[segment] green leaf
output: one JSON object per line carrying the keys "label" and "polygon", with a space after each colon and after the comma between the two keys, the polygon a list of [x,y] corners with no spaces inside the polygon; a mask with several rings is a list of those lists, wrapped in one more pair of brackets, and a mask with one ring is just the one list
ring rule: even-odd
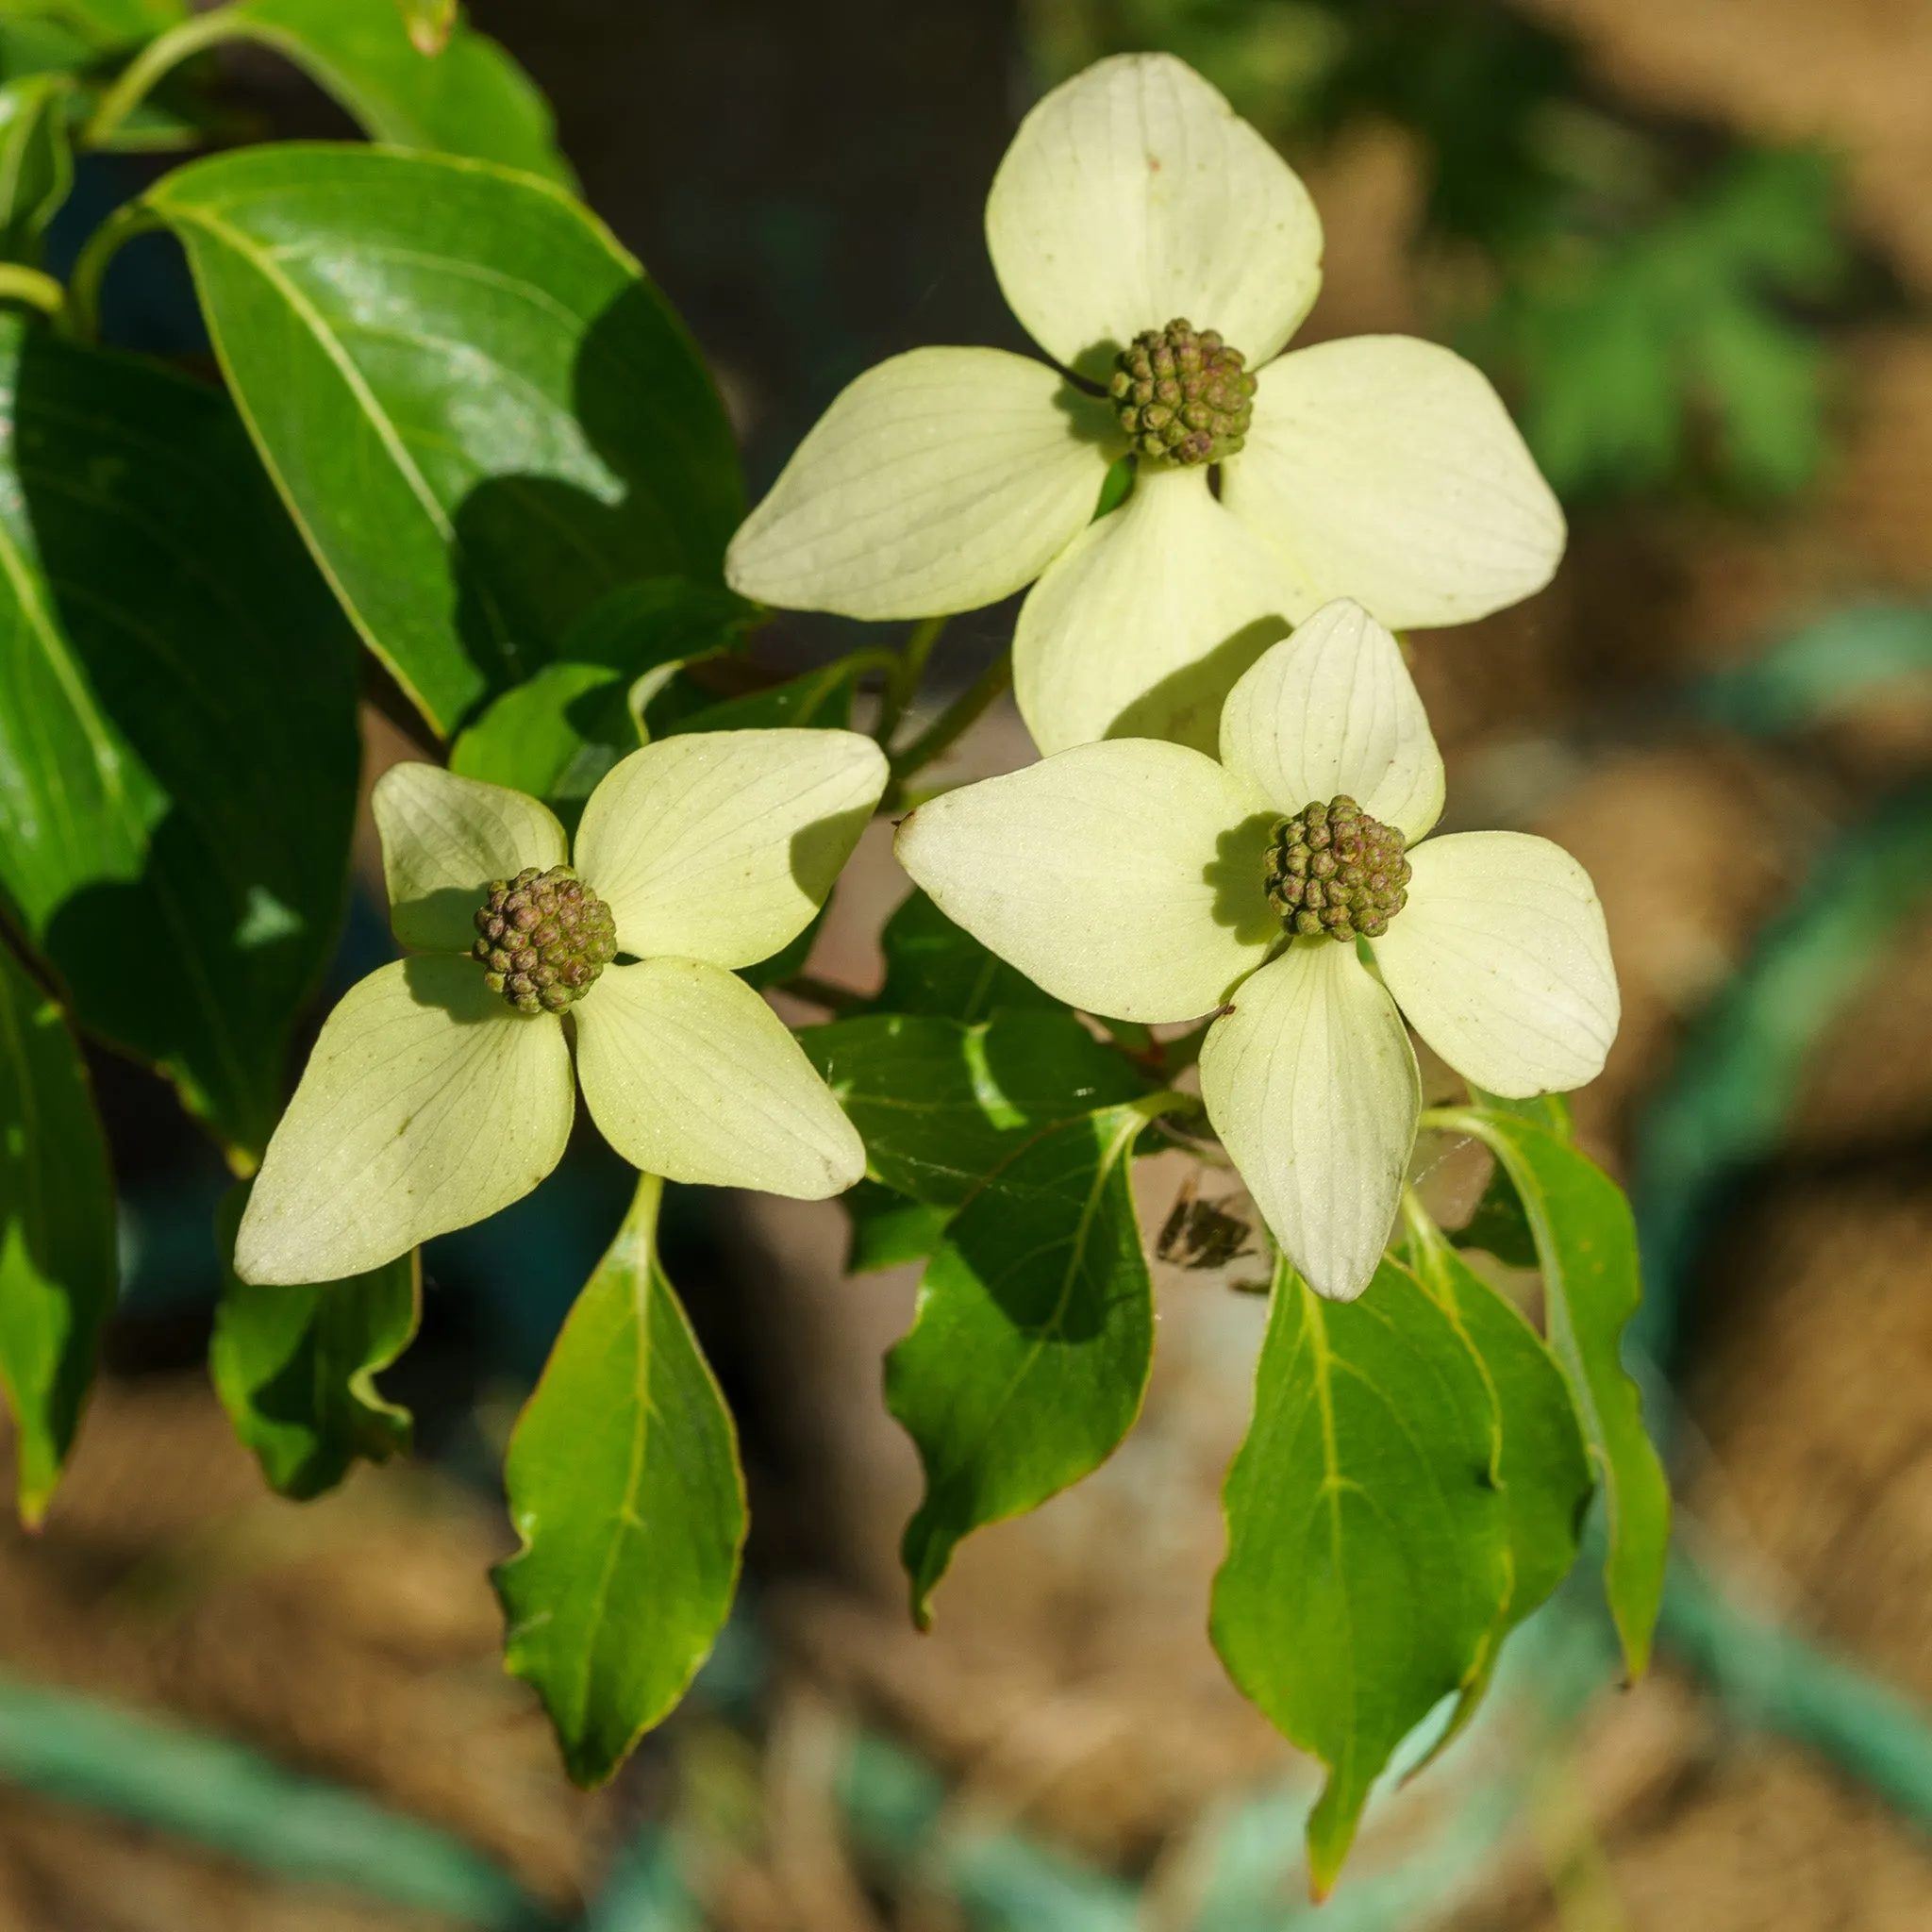
{"label": "green leaf", "polygon": [[927,1258],[940,1244],[954,1210],[944,1206],[930,1206],[916,1202],[874,1181],[863,1180],[840,1198],[851,1222],[851,1239],[845,1264],[846,1274],[857,1275]]}
{"label": "green leaf", "polygon": [[1493,1173],[1469,1221],[1453,1234],[1456,1246],[1486,1250],[1508,1267],[1526,1269],[1538,1267],[1538,1255],[1526,1213],[1506,1171],[1499,1166]]}
{"label": "green leaf", "polygon": [[0,318],[0,885],[22,927],[64,981],[80,1024],[163,1068],[244,1164],[264,1146],[278,1111],[289,1027],[331,952],[344,896],[358,763],[353,638],[283,515],[228,402],[215,390],[134,359],[76,345]]}
{"label": "green leaf", "polygon": [[1472,1270],[1440,1231],[1424,1222],[1411,1247],[1415,1275],[1452,1320],[1482,1368],[1494,1409],[1493,1477],[1502,1491],[1507,1523],[1508,1591],[1474,1678],[1464,1686],[1456,1713],[1430,1755],[1438,1755],[1472,1717],[1490,1682],[1506,1636],[1551,1594],[1576,1561],[1583,1518],[1594,1489],[1593,1474],[1567,1382],[1548,1349],[1519,1310]]}
{"label": "green leaf", "polygon": [[408,1410],[384,1399],[373,1377],[396,1360],[415,1336],[421,1309],[421,1266],[415,1250],[364,1274],[308,1286],[264,1287],[243,1284],[234,1275],[229,1258],[251,1184],[232,1188],[217,1209],[216,1229],[224,1280],[209,1352],[210,1377],[240,1440],[255,1454],[271,1487],[285,1496],[305,1501],[338,1486],[358,1458],[378,1464],[411,1448],[412,1420]]}
{"label": "green leaf", "polygon": [[76,1430],[94,1370],[100,1334],[118,1290],[114,1193],[105,1139],[94,1109],[83,1060],[58,1004],[37,986],[4,944],[0,944],[0,1378],[14,1423],[17,1506],[23,1524],[36,1527],[44,1514]]}
{"label": "green leaf", "polygon": [[886,981],[875,1004],[880,1011],[941,1016],[968,1022],[982,1021],[1002,1007],[1064,1008],[949,920],[924,891],[916,890],[888,919],[880,937],[887,966]]}
{"label": "green leaf", "polygon": [[425,55],[395,0],[237,0],[187,20],[150,46],[107,97],[89,137],[97,142],[113,138],[125,115],[154,85],[182,61],[224,42],[245,42],[270,49],[300,68],[375,141],[394,147],[433,151],[490,160],[574,188],[575,175],[558,148],[548,102],[522,68],[493,41],[457,23],[440,51]]}
{"label": "green leaf", "polygon": [[718,703],[676,721],[664,735],[706,731],[812,726],[841,729],[849,727],[852,696],[859,678],[894,661],[890,653],[869,650],[857,652],[782,683]]}
{"label": "green leaf", "polygon": [[187,0],[9,0],[0,12],[10,25],[14,21],[47,22],[65,29],[97,53],[117,51],[140,44],[179,24],[189,14]]}
{"label": "green leaf", "polygon": [[1293,1743],[1324,1759],[1329,1776],[1307,1826],[1311,1886],[1324,1896],[1339,1874],[1373,1784],[1404,1737],[1447,1694],[1459,1690],[1480,1671],[1508,1584],[1505,1498],[1492,1478],[1493,1408],[1484,1371],[1448,1314],[1400,1264],[1386,1260],[1359,1300],[1342,1304],[1320,1299],[1283,1262],[1277,1270],[1257,1376],[1255,1417],[1224,1485],[1229,1552],[1214,1583],[1210,1630],[1234,1682]]}
{"label": "green leaf", "polygon": [[1671,1504],[1667,1479],[1642,1422],[1640,1391],[1621,1363],[1622,1331],[1642,1298],[1636,1236],[1629,1205],[1616,1184],[1583,1154],[1529,1121],[1505,1113],[1453,1111],[1440,1116],[1441,1124],[1474,1134],[1491,1147],[1523,1202],[1537,1246],[1543,1281],[1549,1343],[1567,1377],[1604,1493],[1608,1534],[1605,1574],[1607,1594],[1630,1674],[1637,1677],[1647,1665],[1668,1551]]}
{"label": "green leaf", "polygon": [[915,1441],[925,1474],[925,1494],[902,1541],[914,1622],[924,1629],[930,1622],[929,1599],[959,1541],[976,1527],[1024,1512],[1088,1474],[1110,1455],[1139,1415],[1151,1362],[1154,1321],[1150,1282],[1128,1182],[1131,1150],[1149,1115],[1147,1103],[1100,1109],[1045,1133],[1006,1165],[953,1221],[921,1284],[914,1324],[887,1356],[886,1406]]}
{"label": "green leaf", "polygon": [[62,75],[39,75],[0,86],[0,260],[39,266],[44,230],[70,192],[74,173],[67,126],[71,88]]}
{"label": "green leaf", "polygon": [[1500,1097],[1471,1085],[1472,1105],[1486,1111],[1504,1114],[1528,1121],[1561,1140],[1571,1140],[1573,1131],[1572,1115],[1567,1097],[1561,1093],[1549,1093],[1522,1098]]}
{"label": "green leaf", "polygon": [[800,1030],[798,1041],[830,1086],[865,1142],[871,1177],[920,1202],[955,1208],[1020,1147],[1053,1125],[1143,1094],[1147,1085],[1121,1056],[1095,1040],[1070,1013],[1006,1009],[976,1025],[933,1017],[871,1014]]}
{"label": "green leaf", "polygon": [[656,1224],[662,1182],[643,1175],[625,1223],[574,1307],[511,1441],[506,1472],[510,1511],[524,1549],[495,1573],[508,1624],[507,1668],[537,1688],[555,1726],[572,1779],[588,1788],[608,1779],[645,1731],[672,1710],[711,1647],[732,1602],[746,1524],[733,1423],[656,1252]]}
{"label": "green leaf", "polygon": [[675,575],[713,581],[742,507],[735,444],[709,376],[676,317],[599,222],[554,186],[481,162],[360,148],[291,143],[242,150],[183,167],[151,189],[143,203],[182,239],[221,364],[284,498],[358,628],[439,732],[450,733],[486,695],[522,681],[558,656],[564,635],[608,592],[633,580]]}
{"label": "green leaf", "polygon": [[458,22],[458,0],[396,0],[412,45],[423,56],[431,57],[441,54],[448,44]]}

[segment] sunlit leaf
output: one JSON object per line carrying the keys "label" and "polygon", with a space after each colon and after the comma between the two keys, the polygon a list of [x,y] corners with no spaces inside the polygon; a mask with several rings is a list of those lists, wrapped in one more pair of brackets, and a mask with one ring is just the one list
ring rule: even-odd
{"label": "sunlit leaf", "polygon": [[100,1334],[117,1288],[114,1199],[106,1146],[80,1055],[59,1006],[30,978],[4,943],[0,943],[0,1377],[14,1427],[17,1507],[24,1523],[37,1524],[46,1509],[74,1438],[93,1374]]}
{"label": "sunlit leaf", "polygon": [[1504,1639],[1567,1576],[1577,1556],[1582,1520],[1595,1483],[1565,1375],[1523,1314],[1469,1267],[1441,1235],[1430,1226],[1411,1246],[1411,1262],[1418,1279],[1450,1316],[1483,1369],[1494,1406],[1495,1436],[1494,1478],[1502,1489],[1507,1528],[1508,1589],[1474,1677],[1465,1686],[1456,1714],[1436,1747],[1439,1752],[1473,1715],[1494,1670]]}
{"label": "sunlit leaf", "polygon": [[1135,1099],[1146,1085],[1121,1056],[1099,1042],[1069,1013],[1008,1009],[976,1025],[936,1017],[870,1014],[804,1030],[797,1037],[865,1141],[871,1177],[928,1205],[957,1207],[1018,1148],[1045,1130],[1100,1108]]}
{"label": "sunlit leaf", "polygon": [[368,1274],[309,1286],[270,1287],[242,1284],[228,1262],[250,1184],[232,1189],[217,1211],[217,1241],[223,1260],[223,1289],[209,1351],[210,1378],[240,1440],[255,1454],[270,1485],[283,1495],[304,1501],[336,1487],[358,1458],[378,1463],[409,1450],[413,1431],[410,1413],[380,1395],[373,1377],[394,1361],[413,1339],[420,1316],[420,1265],[414,1250]]}
{"label": "sunlit leaf", "polygon": [[607,1780],[645,1731],[675,1707],[723,1625],[735,1589],[746,1514],[731,1419],[655,1250],[659,1181],[644,1175],[629,1217],[575,1305],[512,1439],[505,1470],[511,1515],[524,1549],[495,1573],[508,1622],[507,1668],[536,1687],[554,1724],[572,1779],[587,1787]]}
{"label": "sunlit leaf", "polygon": [[1628,1202],[1614,1182],[1578,1150],[1522,1117],[1487,1111],[1445,1114],[1442,1123],[1474,1134],[1490,1146],[1521,1197],[1539,1252],[1550,1347],[1565,1373],[1604,1495],[1608,1540],[1605,1569],[1606,1591],[1630,1674],[1640,1675],[1647,1665],[1668,1551],[1671,1513],[1669,1487],[1656,1450],[1644,1429],[1639,1390],[1622,1363],[1620,1346],[1624,1327],[1642,1298],[1636,1236]]}
{"label": "sunlit leaf", "polygon": [[916,1623],[929,1623],[929,1599],[960,1540],[974,1528],[1026,1511],[1096,1468],[1116,1447],[1139,1413],[1152,1357],[1153,1316],[1150,1281],[1129,1186],[1130,1152],[1148,1116],[1144,1106],[1106,1108],[1051,1130],[1024,1149],[953,1220],[922,1281],[914,1325],[887,1357],[887,1405],[918,1446],[927,1488],[901,1544]]}
{"label": "sunlit leaf", "polygon": [[289,1026],[330,953],[342,906],[358,763],[353,638],[284,516],[228,402],[208,385],[0,320],[0,884],[25,931],[64,980],[79,1023],[162,1067],[244,1163],[264,1146],[279,1106]]}
{"label": "sunlit leaf", "polygon": [[1284,1263],[1278,1268],[1257,1375],[1255,1417],[1224,1487],[1229,1553],[1215,1581],[1210,1632],[1233,1680],[1293,1742],[1323,1759],[1329,1776],[1307,1826],[1310,1877],[1318,1897],[1334,1885],[1373,1784],[1404,1737],[1445,1696],[1479,1674],[1508,1584],[1507,1508],[1492,1474],[1494,1407],[1484,1371],[1449,1315],[1401,1265],[1386,1260],[1360,1299],[1343,1304],[1317,1297]]}
{"label": "sunlit leaf", "polygon": [[480,162],[370,149],[286,143],[247,149],[192,164],[163,178],[145,199],[184,242],[217,354],[272,473],[356,625],[439,731],[451,732],[484,696],[522,681],[558,656],[562,637],[608,593],[634,580],[674,575],[713,580],[741,507],[736,447],[712,384],[679,322],[600,223],[552,185]]}

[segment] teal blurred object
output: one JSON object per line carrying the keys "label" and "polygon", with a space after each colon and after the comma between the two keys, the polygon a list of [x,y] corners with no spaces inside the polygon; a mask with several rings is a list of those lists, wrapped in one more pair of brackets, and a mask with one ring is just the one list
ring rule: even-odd
{"label": "teal blurred object", "polygon": [[1932,605],[1873,603],[1832,611],[1784,638],[1752,661],[1709,675],[1692,692],[1693,707],[1709,722],[1750,737],[1778,737],[1829,721],[1896,685],[1932,686]]}
{"label": "teal blurred object", "polygon": [[34,1792],[180,1836],[283,1876],[346,1887],[401,1905],[435,1911],[491,1932],[535,1932],[555,1923],[508,1874],[450,1834],[387,1810],[358,1793],[288,1772],[244,1746],[110,1706],[92,1697],[0,1674],[0,1778]]}

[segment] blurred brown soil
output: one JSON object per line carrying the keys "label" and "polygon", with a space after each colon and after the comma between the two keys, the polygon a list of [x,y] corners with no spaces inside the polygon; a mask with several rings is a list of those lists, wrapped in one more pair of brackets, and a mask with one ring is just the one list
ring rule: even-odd
{"label": "blurred brown soil", "polygon": [[[604,1807],[569,1788],[534,1695],[501,1671],[501,1622],[487,1569],[506,1552],[507,1526],[453,1485],[413,1469],[359,1470],[337,1494],[302,1507],[273,1498],[204,1384],[194,1378],[99,1386],[73,1464],[41,1535],[0,1527],[0,1667],[246,1740],[283,1765],[358,1787],[382,1804],[447,1827],[496,1858],[542,1898],[571,1902],[601,1858]],[[408,1924],[411,1918],[351,1903],[315,1903],[157,1837],[17,1800],[0,1795],[0,1900],[37,1900],[27,1925],[126,1926]],[[107,1874],[154,1864],[153,1897],[129,1899],[123,1917],[101,1916],[93,1900],[113,1890]],[[169,1901],[201,1900],[186,1917]]]}

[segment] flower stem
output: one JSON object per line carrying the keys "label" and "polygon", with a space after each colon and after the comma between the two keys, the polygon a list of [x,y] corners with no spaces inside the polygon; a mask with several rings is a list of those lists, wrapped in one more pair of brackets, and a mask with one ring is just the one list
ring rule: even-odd
{"label": "flower stem", "polygon": [[130,63],[101,100],[78,142],[84,148],[99,147],[108,142],[164,75],[191,55],[245,31],[244,24],[233,17],[233,9],[220,8],[189,20],[154,40]]}
{"label": "flower stem", "polygon": [[67,293],[58,280],[40,270],[20,264],[0,263],[0,300],[18,300],[27,303],[50,315],[58,315],[64,305]]}
{"label": "flower stem", "polygon": [[971,685],[954,700],[912,743],[891,760],[891,781],[881,808],[889,811],[904,804],[904,782],[939,758],[970,727],[1010,685],[1012,671],[1010,646],[1004,648]]}
{"label": "flower stem", "polygon": [[887,746],[919,688],[932,651],[950,620],[946,615],[922,619],[909,633],[891,664],[873,737],[883,746]]}

